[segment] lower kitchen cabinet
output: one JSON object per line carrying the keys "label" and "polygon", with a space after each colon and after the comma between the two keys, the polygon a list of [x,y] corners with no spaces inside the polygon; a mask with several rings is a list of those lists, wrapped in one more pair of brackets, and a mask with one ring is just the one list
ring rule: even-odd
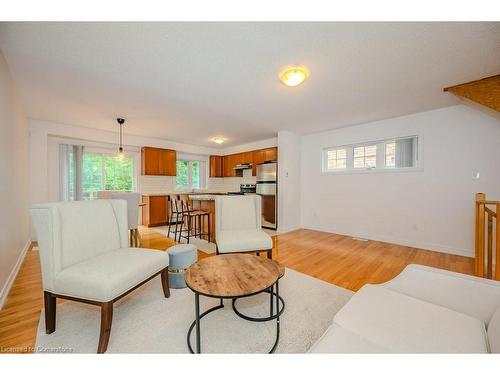
{"label": "lower kitchen cabinet", "polygon": [[148,227],[159,226],[168,224],[168,215],[169,209],[168,204],[167,195],[160,195],[158,196],[142,196],[142,203],[145,204],[142,208],[142,224]]}

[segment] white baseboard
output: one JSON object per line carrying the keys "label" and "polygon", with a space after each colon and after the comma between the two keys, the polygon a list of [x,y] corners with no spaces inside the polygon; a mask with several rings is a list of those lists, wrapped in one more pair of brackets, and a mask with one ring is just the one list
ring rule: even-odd
{"label": "white baseboard", "polygon": [[20,253],[15,265],[6,281],[6,282],[0,293],[0,310],[2,309],[6,301],[11,288],[17,275],[25,257],[27,252],[31,246],[32,242],[30,238],[27,242]]}
{"label": "white baseboard", "polygon": [[382,236],[363,233],[347,233],[343,231],[334,231],[328,228],[309,226],[304,228],[342,235],[361,238],[400,245],[410,247],[437,252],[462,256],[467,257],[474,257],[474,251],[472,250],[455,248],[445,245],[430,243],[422,241],[417,241],[388,236]]}
{"label": "white baseboard", "polygon": [[279,234],[283,234],[294,231],[302,228],[298,227],[288,227],[282,228],[278,226],[276,233]]}

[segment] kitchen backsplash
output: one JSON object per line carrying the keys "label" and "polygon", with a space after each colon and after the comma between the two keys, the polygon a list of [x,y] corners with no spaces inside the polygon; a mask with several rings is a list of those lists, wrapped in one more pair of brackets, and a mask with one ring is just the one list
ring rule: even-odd
{"label": "kitchen backsplash", "polygon": [[[143,194],[170,193],[175,191],[175,177],[171,176],[141,176],[139,178],[139,186],[138,191]],[[208,185],[207,189],[201,189],[210,192],[219,192],[240,191],[240,184],[256,184],[256,177],[247,174],[245,177],[210,178],[208,178]]]}

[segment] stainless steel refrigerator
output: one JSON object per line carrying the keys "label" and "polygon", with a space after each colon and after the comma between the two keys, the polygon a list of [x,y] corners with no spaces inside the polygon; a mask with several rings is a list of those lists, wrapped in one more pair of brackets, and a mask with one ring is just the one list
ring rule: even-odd
{"label": "stainless steel refrigerator", "polygon": [[262,206],[262,226],[266,228],[273,229],[277,228],[277,162],[270,162],[268,163],[260,164],[256,166],[256,193],[261,196]]}

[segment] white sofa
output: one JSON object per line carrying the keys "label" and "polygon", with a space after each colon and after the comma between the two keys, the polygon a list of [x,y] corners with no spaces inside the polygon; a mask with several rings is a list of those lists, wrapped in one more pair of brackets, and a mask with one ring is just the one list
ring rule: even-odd
{"label": "white sofa", "polygon": [[500,282],[419,265],[409,265],[395,278],[387,283],[376,285],[364,285],[334,317],[333,323],[311,349],[310,353],[496,353],[500,353]]}

